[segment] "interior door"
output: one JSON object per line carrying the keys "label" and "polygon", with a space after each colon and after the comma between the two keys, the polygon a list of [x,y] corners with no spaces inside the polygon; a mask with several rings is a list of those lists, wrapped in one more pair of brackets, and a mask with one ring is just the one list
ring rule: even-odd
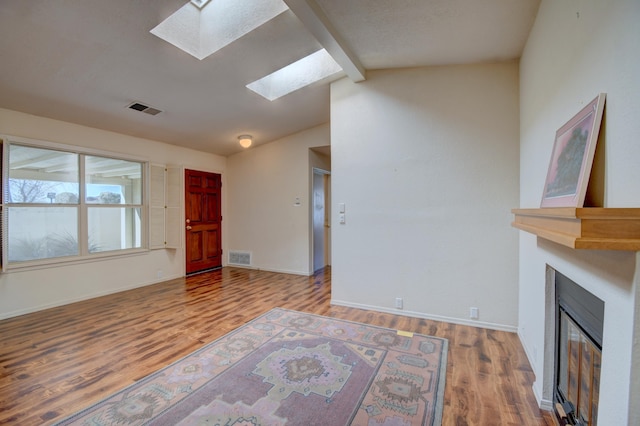
{"label": "interior door", "polygon": [[313,178],[313,254],[314,264],[313,266],[314,272],[324,267],[325,265],[325,202],[324,175],[320,172],[314,169]]}
{"label": "interior door", "polygon": [[190,274],[210,269],[222,267],[221,224],[221,175],[186,169],[185,174],[185,189],[186,249],[186,273]]}
{"label": "interior door", "polygon": [[313,173],[313,212],[312,216],[313,228],[313,268],[314,272],[328,265],[330,257],[330,237],[329,232],[330,224],[329,211],[330,213],[329,178],[330,176],[328,172],[314,168]]}

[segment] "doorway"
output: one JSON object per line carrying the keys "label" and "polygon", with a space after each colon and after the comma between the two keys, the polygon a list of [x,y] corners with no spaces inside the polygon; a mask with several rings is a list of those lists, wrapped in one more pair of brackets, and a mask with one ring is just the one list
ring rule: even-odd
{"label": "doorway", "polygon": [[317,271],[330,264],[330,172],[317,168],[313,168],[313,187],[312,191],[313,197],[312,213],[313,229],[313,272]]}
{"label": "doorway", "polygon": [[222,267],[221,227],[221,174],[190,170],[186,169],[185,174],[185,201],[186,239],[186,275]]}

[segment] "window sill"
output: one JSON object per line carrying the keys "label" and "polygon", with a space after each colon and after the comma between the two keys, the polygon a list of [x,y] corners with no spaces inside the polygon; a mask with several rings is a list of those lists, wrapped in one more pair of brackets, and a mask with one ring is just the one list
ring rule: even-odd
{"label": "window sill", "polygon": [[28,261],[9,264],[4,267],[2,271],[6,273],[16,272],[63,267],[112,260],[120,258],[147,254],[152,250],[146,249],[132,249],[123,251],[104,253],[80,257],[66,258],[57,258],[34,261]]}

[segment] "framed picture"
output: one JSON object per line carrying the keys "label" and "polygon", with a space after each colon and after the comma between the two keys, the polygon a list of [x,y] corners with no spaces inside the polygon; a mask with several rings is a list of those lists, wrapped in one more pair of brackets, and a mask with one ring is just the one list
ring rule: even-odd
{"label": "framed picture", "polygon": [[583,207],[602,119],[606,95],[601,93],[570,120],[557,131],[542,198],[541,207]]}

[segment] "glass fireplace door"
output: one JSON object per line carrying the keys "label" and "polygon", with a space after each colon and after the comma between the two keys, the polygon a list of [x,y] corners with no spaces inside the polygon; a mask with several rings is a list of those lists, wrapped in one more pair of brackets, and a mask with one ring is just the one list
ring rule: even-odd
{"label": "glass fireplace door", "polygon": [[596,425],[597,419],[601,357],[601,349],[596,346],[588,336],[571,318],[565,311],[561,309],[560,316],[559,331],[557,372],[556,373],[558,398],[567,416],[567,424],[584,425]]}

